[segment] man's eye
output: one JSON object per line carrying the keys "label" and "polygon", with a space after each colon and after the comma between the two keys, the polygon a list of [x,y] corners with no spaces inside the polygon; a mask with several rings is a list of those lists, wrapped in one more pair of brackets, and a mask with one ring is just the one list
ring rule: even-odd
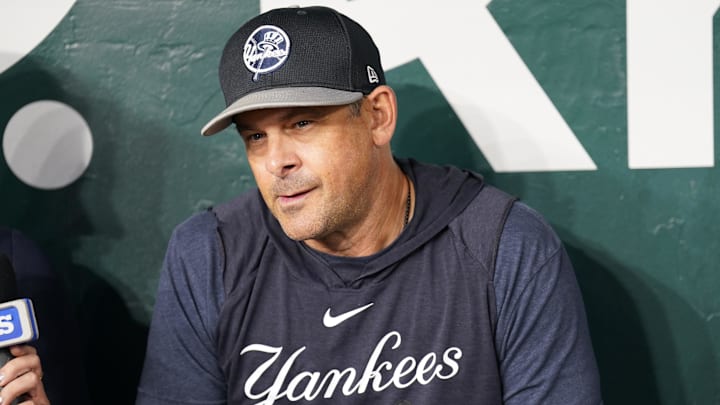
{"label": "man's eye", "polygon": [[300,120],[302,121],[299,121],[295,124],[297,128],[302,128],[307,126],[310,125],[311,121],[307,120]]}
{"label": "man's eye", "polygon": [[265,135],[261,133],[254,133],[252,134],[243,136],[244,140],[248,142],[255,142],[263,139]]}

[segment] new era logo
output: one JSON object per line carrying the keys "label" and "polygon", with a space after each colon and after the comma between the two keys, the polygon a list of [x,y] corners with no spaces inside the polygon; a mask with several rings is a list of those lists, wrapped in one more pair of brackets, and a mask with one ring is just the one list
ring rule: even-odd
{"label": "new era logo", "polygon": [[372,67],[368,65],[366,69],[367,69],[367,72],[369,83],[379,83],[379,78],[376,72]]}

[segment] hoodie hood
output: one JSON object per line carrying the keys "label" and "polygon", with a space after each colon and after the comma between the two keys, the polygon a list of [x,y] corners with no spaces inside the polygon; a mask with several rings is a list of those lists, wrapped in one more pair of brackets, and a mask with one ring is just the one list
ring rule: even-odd
{"label": "hoodie hood", "polygon": [[[291,263],[301,264],[292,267],[296,277],[307,279],[322,283],[331,288],[358,288],[381,281],[392,271],[396,264],[439,234],[459,215],[478,194],[484,185],[482,177],[475,173],[450,166],[440,166],[424,164],[411,159],[397,159],[397,163],[414,184],[415,192],[415,208],[413,218],[397,239],[385,249],[371,256],[358,258],[337,258],[337,261],[344,261],[362,269],[353,280],[343,280],[323,256],[328,256],[313,250],[303,243],[292,240],[285,235],[279,223],[267,208],[263,209],[263,220],[268,230],[271,241],[278,246],[278,251],[287,256]],[[260,196],[260,203],[264,205]]]}

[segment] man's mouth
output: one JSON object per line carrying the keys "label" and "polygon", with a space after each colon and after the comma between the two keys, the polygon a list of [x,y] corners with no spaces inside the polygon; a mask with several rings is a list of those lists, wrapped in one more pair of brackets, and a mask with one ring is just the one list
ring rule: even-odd
{"label": "man's mouth", "polygon": [[282,205],[291,204],[302,200],[314,189],[308,189],[306,190],[294,191],[282,194],[278,196],[278,200]]}

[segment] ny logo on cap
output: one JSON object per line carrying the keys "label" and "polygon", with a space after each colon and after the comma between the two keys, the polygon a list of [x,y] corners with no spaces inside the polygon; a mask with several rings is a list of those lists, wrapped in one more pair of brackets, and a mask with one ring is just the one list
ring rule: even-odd
{"label": "ny logo on cap", "polygon": [[290,41],[288,36],[283,30],[278,27],[270,25],[264,25],[257,28],[248,38],[244,46],[243,58],[246,66],[251,72],[255,73],[253,80],[257,81],[260,74],[271,72],[281,67],[286,60],[290,50]]}

